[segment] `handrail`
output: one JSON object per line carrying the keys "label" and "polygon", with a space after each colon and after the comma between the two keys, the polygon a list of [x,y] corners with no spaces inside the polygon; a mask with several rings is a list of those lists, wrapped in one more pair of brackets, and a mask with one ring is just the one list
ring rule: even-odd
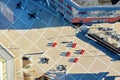
{"label": "handrail", "polygon": [[120,50],[116,47],[109,43],[105,41],[104,41],[94,34],[90,34],[88,33],[87,35],[92,38],[94,39],[100,44],[111,51],[117,54],[120,54]]}

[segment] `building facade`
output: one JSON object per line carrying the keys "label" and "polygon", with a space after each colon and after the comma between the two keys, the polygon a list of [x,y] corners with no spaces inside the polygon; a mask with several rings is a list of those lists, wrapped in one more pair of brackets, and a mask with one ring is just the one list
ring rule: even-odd
{"label": "building facade", "polygon": [[0,44],[0,80],[15,80],[15,76],[14,67],[14,55],[12,53],[7,50],[8,49],[3,46],[5,45]]}
{"label": "building facade", "polygon": [[[94,3],[89,1],[93,1],[91,0],[78,0],[80,1],[76,0],[47,0],[49,4],[50,7],[59,13],[66,19],[70,22],[75,23],[84,22],[82,23],[97,22],[115,22],[119,20],[120,20],[120,9],[119,5],[112,5],[112,2],[109,0],[98,0],[98,2]],[[100,3],[107,3],[102,5],[103,4]]]}

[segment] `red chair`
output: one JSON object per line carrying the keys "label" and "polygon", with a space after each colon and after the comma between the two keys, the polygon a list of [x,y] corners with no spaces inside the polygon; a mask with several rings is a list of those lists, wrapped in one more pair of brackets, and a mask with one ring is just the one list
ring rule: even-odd
{"label": "red chair", "polygon": [[72,61],[75,63],[79,62],[78,61],[78,58],[76,58]]}
{"label": "red chair", "polygon": [[67,52],[65,56],[68,57],[69,57],[71,53],[69,52]]}
{"label": "red chair", "polygon": [[52,43],[52,47],[54,47],[58,44],[55,42],[54,42]]}
{"label": "red chair", "polygon": [[72,46],[72,48],[75,48],[77,45],[77,43],[73,43]]}
{"label": "red chair", "polygon": [[82,53],[82,56],[85,52],[86,51],[82,49],[80,52],[81,55]]}

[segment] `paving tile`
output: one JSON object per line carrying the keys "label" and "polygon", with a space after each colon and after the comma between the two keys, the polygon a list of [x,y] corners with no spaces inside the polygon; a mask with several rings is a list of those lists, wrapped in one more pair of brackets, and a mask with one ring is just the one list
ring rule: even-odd
{"label": "paving tile", "polygon": [[38,40],[35,44],[39,49],[40,47],[40,50],[46,51],[50,48],[47,46],[48,42],[46,39],[42,38],[40,38],[39,41]]}
{"label": "paving tile", "polygon": [[82,67],[80,67],[82,66],[77,64],[79,63],[70,63],[73,65],[69,66],[68,67],[68,73],[73,74],[84,73],[86,70]]}
{"label": "paving tile", "polygon": [[0,39],[1,43],[5,45],[7,48],[12,42],[9,38],[4,35],[0,35],[1,38]]}
{"label": "paving tile", "polygon": [[120,70],[119,66],[115,66],[117,65],[120,65],[120,63],[118,62],[113,62],[111,66],[112,68],[119,72],[120,72]]}
{"label": "paving tile", "polygon": [[5,32],[8,36],[9,35],[10,38],[14,41],[15,41],[22,35],[18,32],[13,30],[10,30]]}
{"label": "paving tile", "polygon": [[31,42],[23,36],[24,37],[22,37],[18,40],[16,41],[17,45],[23,50],[26,50],[31,46],[32,42]]}
{"label": "paving tile", "polygon": [[92,66],[93,60],[94,62],[95,57],[91,57],[93,56],[86,54],[88,55],[81,55],[79,59],[79,64],[83,65],[86,69],[88,69]]}
{"label": "paving tile", "polygon": [[102,71],[106,71],[104,70],[108,67],[106,65],[99,61],[94,59],[94,61],[92,63],[93,65],[90,70],[91,72],[98,73]]}
{"label": "paving tile", "polygon": [[58,37],[59,33],[56,32],[52,29],[48,29],[44,34],[43,36],[48,39],[50,38],[51,40],[51,38],[56,39]]}
{"label": "paving tile", "polygon": [[39,10],[39,7],[32,2],[33,1],[28,0],[28,1],[25,8],[27,10],[31,13],[36,12]]}
{"label": "paving tile", "polygon": [[43,52],[40,48],[33,44],[34,45],[32,45],[26,50],[27,54],[33,54],[34,56],[34,53],[38,53]]}
{"label": "paving tile", "polygon": [[2,14],[4,13],[1,14],[0,12],[0,17],[2,20],[0,22],[1,26],[0,24],[0,29],[8,29],[11,24],[11,22],[7,20],[7,18]]}
{"label": "paving tile", "polygon": [[119,76],[119,75],[118,71],[114,70],[114,68],[112,69],[111,67],[109,68],[108,69],[106,72],[109,72],[108,76]]}
{"label": "paving tile", "polygon": [[38,34],[34,31],[28,30],[30,31],[28,31],[23,35],[32,42],[34,43],[35,42],[39,39],[39,34]]}
{"label": "paving tile", "polygon": [[[60,52],[61,52],[59,49],[55,48],[50,48],[50,50],[46,53],[50,58],[51,56],[52,60],[56,61],[60,56]],[[54,51],[54,52],[53,53],[53,51]]]}

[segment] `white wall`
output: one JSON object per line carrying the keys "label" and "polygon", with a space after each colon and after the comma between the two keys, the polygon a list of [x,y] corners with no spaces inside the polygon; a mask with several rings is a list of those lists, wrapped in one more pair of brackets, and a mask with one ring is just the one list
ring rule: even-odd
{"label": "white wall", "polygon": [[2,78],[2,62],[0,62],[0,80],[4,80]]}

